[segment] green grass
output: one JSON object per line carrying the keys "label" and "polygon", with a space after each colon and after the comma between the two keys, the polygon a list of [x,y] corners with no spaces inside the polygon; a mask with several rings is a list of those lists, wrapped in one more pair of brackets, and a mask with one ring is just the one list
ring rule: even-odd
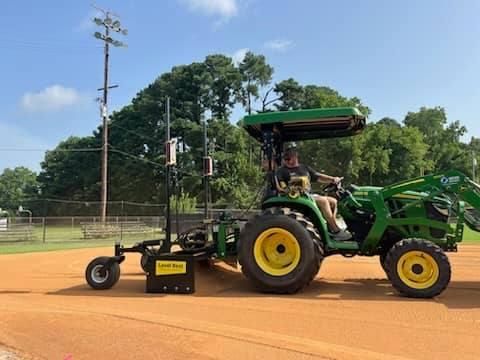
{"label": "green grass", "polygon": [[[8,242],[4,242],[0,241],[0,255],[5,254],[25,253],[36,252],[61,250],[87,248],[104,247],[111,246],[113,252],[113,247],[116,240],[120,240],[120,236],[111,236],[107,238],[84,239],[80,226],[73,227],[69,226],[47,226],[45,233],[45,242],[43,242],[44,234],[42,226],[34,227],[33,233],[34,241]],[[157,239],[163,235],[158,233],[138,234],[122,234],[121,244],[125,245],[131,245],[136,242],[144,240]]]}
{"label": "green grass", "polygon": [[0,245],[0,255],[11,254],[23,253],[40,252],[61,250],[76,249],[85,248],[106,247],[111,246],[113,251],[114,242],[110,241],[101,240],[99,241],[85,241],[79,242],[75,241],[61,242],[43,243],[39,242],[29,243],[21,243],[4,245]]}
{"label": "green grass", "polygon": [[475,243],[480,242],[480,232],[477,232],[472,230],[466,226],[465,225],[464,230],[463,243]]}
{"label": "green grass", "polygon": [[[114,235],[107,238],[89,239],[85,239],[80,226],[47,226],[45,232],[45,236],[42,226],[36,226],[33,231],[33,235],[36,241],[43,242],[44,236],[45,238],[45,243],[59,242],[78,241],[112,240],[120,239],[120,235]],[[121,241],[139,241],[146,238],[157,237],[159,233],[152,234],[154,233],[121,234]]]}

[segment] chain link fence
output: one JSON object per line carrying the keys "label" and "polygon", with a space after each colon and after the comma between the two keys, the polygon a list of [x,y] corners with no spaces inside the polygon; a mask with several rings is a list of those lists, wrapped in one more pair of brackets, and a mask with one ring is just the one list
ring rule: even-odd
{"label": "chain link fence", "polygon": [[[66,216],[44,217],[9,217],[7,223],[0,227],[0,244],[25,243],[53,243],[86,242],[111,241],[132,242],[150,239],[158,239],[164,235],[167,219],[163,216],[108,216],[103,224],[98,216]],[[204,209],[198,209],[195,213],[184,214],[172,212],[171,217],[171,230],[173,234],[180,233],[195,226],[202,224],[205,217]],[[258,210],[245,211],[240,209],[209,209],[207,218],[218,218],[223,212],[227,212],[233,217],[247,219],[256,214]]]}

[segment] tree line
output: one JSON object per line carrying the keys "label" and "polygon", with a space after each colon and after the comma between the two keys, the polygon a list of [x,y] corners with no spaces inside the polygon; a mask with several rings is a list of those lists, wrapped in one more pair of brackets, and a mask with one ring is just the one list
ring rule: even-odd
{"label": "tree line", "polygon": [[[210,182],[210,201],[218,206],[245,207],[253,202],[265,176],[260,168],[261,148],[238,124],[232,122],[232,112],[235,106],[242,106],[246,114],[261,112],[344,106],[355,106],[368,116],[372,110],[358,97],[346,97],[330,87],[311,84],[304,85],[292,78],[273,83],[274,70],[263,55],[248,52],[240,63],[236,63],[228,56],[217,54],[207,56],[203,61],[174,67],[168,72],[162,74],[133,98],[131,103],[112,113],[109,120],[109,200],[160,203],[165,203],[165,169],[164,164],[165,117],[164,102],[167,96],[171,98],[171,135],[178,138],[177,170],[174,179],[179,197],[185,201],[203,203],[204,189],[202,184],[203,122],[208,124],[209,151],[215,162],[215,170]],[[424,107],[407,113],[403,119],[384,118],[374,122],[370,119],[366,130],[360,135],[349,138],[304,141],[298,144],[302,162],[331,175],[344,176],[348,182],[360,184],[384,185],[409,178],[449,169],[457,169],[472,177],[472,157],[480,152],[480,139],[472,137],[468,144],[461,140],[468,130],[458,121],[448,121],[445,109],[439,106],[431,108]],[[67,199],[75,201],[92,201],[100,198],[102,127],[98,126],[90,136],[68,138],[46,153],[38,175],[23,167],[4,170],[0,177],[0,207],[12,210],[27,201],[42,199]],[[61,215],[63,210],[60,206],[49,211],[49,215]],[[31,202],[34,212],[41,213],[41,209],[35,209],[35,202]]]}

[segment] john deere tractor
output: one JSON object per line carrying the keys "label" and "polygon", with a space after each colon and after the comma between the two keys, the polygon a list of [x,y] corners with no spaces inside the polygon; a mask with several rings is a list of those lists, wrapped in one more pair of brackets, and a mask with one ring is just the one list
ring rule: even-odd
{"label": "john deere tractor", "polygon": [[[238,260],[244,273],[260,291],[276,293],[295,293],[309,284],[318,272],[324,257],[338,254],[346,257],[361,256],[378,256],[382,267],[395,289],[409,297],[428,298],[440,294],[450,282],[451,268],[445,252],[457,251],[457,243],[462,241],[464,224],[476,231],[480,231],[480,186],[460,172],[449,171],[408,180],[384,187],[350,185],[346,188],[340,183],[328,184],[324,189],[324,193],[337,198],[339,213],[353,237],[347,241],[335,241],[330,234],[325,221],[305,181],[292,180],[282,188],[275,179],[275,171],[281,165],[284,142],[359,135],[366,125],[366,118],[358,109],[348,107],[276,112],[246,116],[241,124],[251,136],[261,143],[269,178],[266,194],[261,204],[261,214],[251,219],[233,218],[227,212],[215,219],[207,219],[201,224],[179,234],[175,242],[170,241],[170,213],[167,205],[167,230],[165,239],[146,240],[127,248],[116,242],[114,256],[95,258],[86,268],[86,280],[92,288],[100,290],[111,288],[120,277],[120,264],[125,258],[125,253],[138,252],[142,254],[141,265],[147,276],[147,292],[190,293],[194,291],[194,264],[214,259],[236,264]],[[206,165],[205,180],[212,173]],[[167,169],[173,164],[167,159]]]}
{"label": "john deere tractor", "polygon": [[[380,263],[395,289],[409,297],[428,298],[440,294],[450,282],[451,268],[445,252],[457,250],[457,243],[462,241],[464,224],[480,232],[480,219],[475,209],[480,209],[480,186],[458,171],[449,171],[408,180],[385,187],[361,186],[352,185],[345,188],[339,183],[326,185],[324,193],[337,198],[339,212],[353,236],[349,241],[335,241],[329,233],[326,222],[304,182],[289,183],[286,189],[279,189],[277,182],[271,181],[265,198],[261,205],[262,213],[244,225],[238,243],[238,259],[244,273],[260,290],[275,293],[295,293],[310,283],[318,272],[323,259],[328,256],[338,254],[348,257],[356,256],[379,256]],[[261,142],[270,174],[270,179],[274,179],[275,168],[281,165],[283,146],[285,142],[356,135],[365,128],[366,118],[355,108],[336,108],[267,113],[244,117],[243,125],[250,135]],[[467,210],[465,202],[473,208]]]}

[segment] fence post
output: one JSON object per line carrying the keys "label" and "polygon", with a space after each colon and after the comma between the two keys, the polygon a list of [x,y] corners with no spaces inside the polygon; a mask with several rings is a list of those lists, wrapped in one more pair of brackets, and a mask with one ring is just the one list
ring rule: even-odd
{"label": "fence post", "polygon": [[46,218],[44,217],[42,218],[43,234],[43,243],[47,242],[46,241]]}

